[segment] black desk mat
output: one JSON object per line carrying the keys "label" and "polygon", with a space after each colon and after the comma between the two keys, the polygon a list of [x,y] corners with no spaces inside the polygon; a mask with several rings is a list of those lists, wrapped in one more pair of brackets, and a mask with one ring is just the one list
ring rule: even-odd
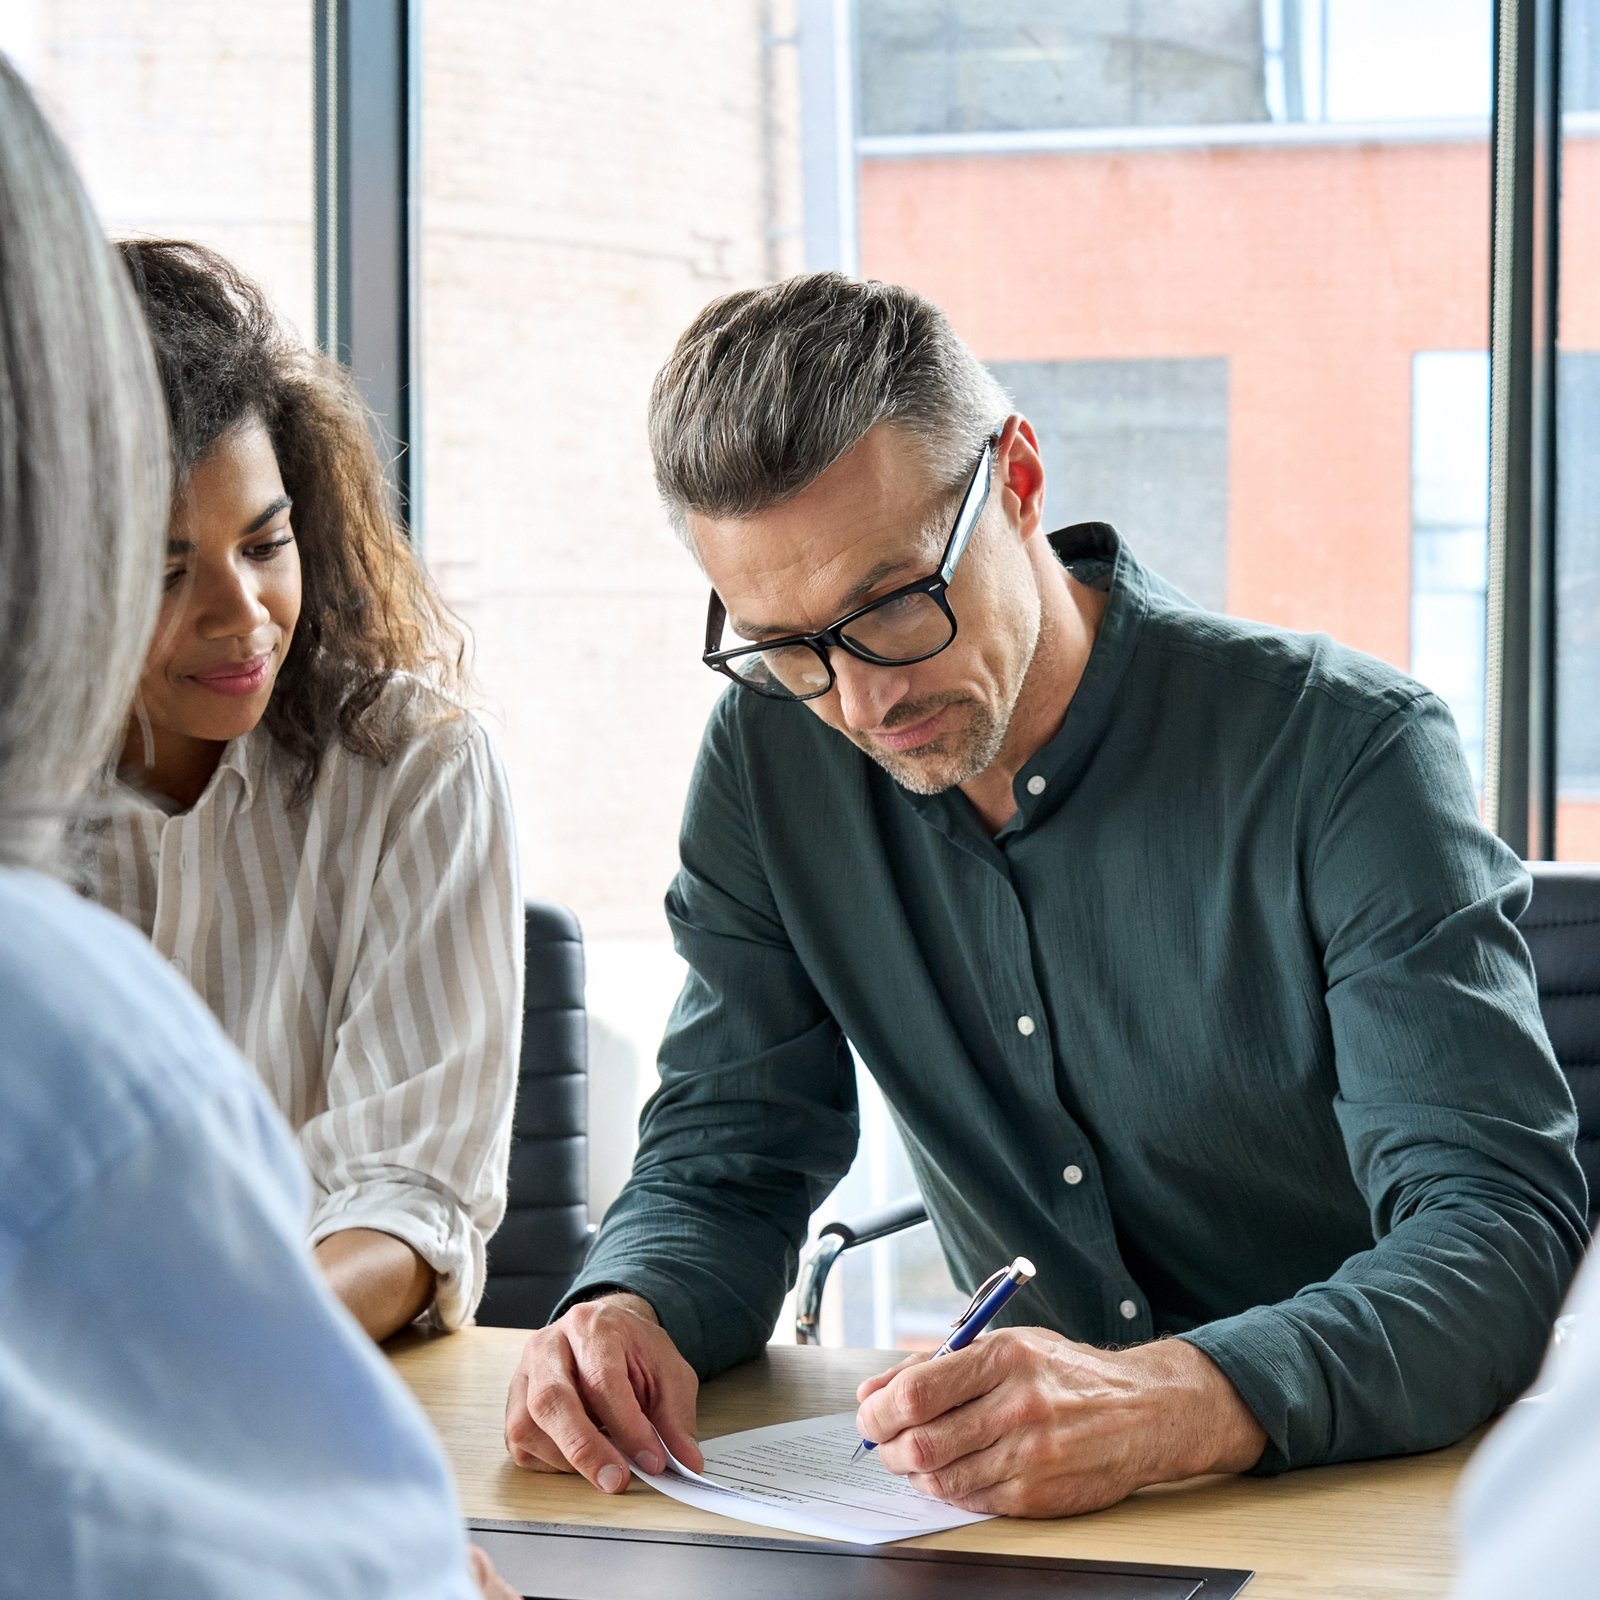
{"label": "black desk mat", "polygon": [[733,1535],[632,1530],[573,1525],[471,1520],[468,1528],[507,1582],[528,1600],[718,1600],[937,1600],[1228,1600],[1239,1594],[1253,1574],[1237,1570],[1014,1556],[912,1548],[803,1542]]}

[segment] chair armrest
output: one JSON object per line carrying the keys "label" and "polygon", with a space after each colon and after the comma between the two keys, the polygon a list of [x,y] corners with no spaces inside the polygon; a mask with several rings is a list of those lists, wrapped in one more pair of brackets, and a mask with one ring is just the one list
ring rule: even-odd
{"label": "chair armrest", "polygon": [[831,1222],[822,1229],[816,1248],[803,1266],[797,1288],[795,1335],[797,1344],[819,1344],[819,1320],[823,1293],[834,1262],[846,1250],[883,1239],[929,1220],[920,1195],[911,1195],[851,1219]]}

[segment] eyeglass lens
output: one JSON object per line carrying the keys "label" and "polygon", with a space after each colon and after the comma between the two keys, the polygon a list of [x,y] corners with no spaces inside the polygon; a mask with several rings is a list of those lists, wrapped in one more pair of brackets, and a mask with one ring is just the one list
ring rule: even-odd
{"label": "eyeglass lens", "polygon": [[[916,661],[937,652],[948,643],[954,631],[949,616],[933,597],[922,592],[898,597],[861,615],[842,634],[854,651],[873,661],[888,664]],[[829,673],[823,658],[810,646],[787,646],[734,657],[726,664],[742,682],[758,691],[780,697],[803,698],[817,695],[829,688]],[[736,648],[738,637],[725,634],[724,648]]]}
{"label": "eyeglass lens", "polygon": [[930,594],[912,593],[891,600],[866,612],[843,631],[843,636],[856,649],[878,660],[891,663],[915,660],[937,651],[950,641],[952,624],[946,612]]}

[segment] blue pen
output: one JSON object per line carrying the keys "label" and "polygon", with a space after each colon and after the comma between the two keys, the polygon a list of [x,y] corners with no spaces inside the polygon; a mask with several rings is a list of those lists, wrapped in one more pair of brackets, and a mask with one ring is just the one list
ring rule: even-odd
{"label": "blue pen", "polygon": [[[1018,1256],[1008,1268],[998,1271],[981,1285],[949,1335],[929,1359],[936,1359],[962,1349],[971,1344],[1006,1303],[1035,1276],[1035,1268],[1028,1258]],[[877,1449],[875,1442],[862,1440],[851,1457],[852,1464],[865,1452]]]}

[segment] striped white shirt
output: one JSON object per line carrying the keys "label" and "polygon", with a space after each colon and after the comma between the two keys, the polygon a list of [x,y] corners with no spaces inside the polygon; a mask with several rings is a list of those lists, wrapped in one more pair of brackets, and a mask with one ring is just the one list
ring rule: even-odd
{"label": "striped white shirt", "polygon": [[387,766],[331,747],[307,802],[293,809],[285,801],[293,765],[263,726],[233,742],[195,807],[178,813],[120,784],[121,806],[100,835],[93,893],[138,928],[194,987],[256,1071],[294,1131],[313,1183],[310,1242],[356,1226],[386,1232],[410,1244],[438,1275],[430,1322],[449,1329],[469,1318],[483,1290],[486,1242],[504,1215],[510,1128],[520,1037],[523,933],[512,809],[504,772],[482,726],[466,713],[421,726]]}

